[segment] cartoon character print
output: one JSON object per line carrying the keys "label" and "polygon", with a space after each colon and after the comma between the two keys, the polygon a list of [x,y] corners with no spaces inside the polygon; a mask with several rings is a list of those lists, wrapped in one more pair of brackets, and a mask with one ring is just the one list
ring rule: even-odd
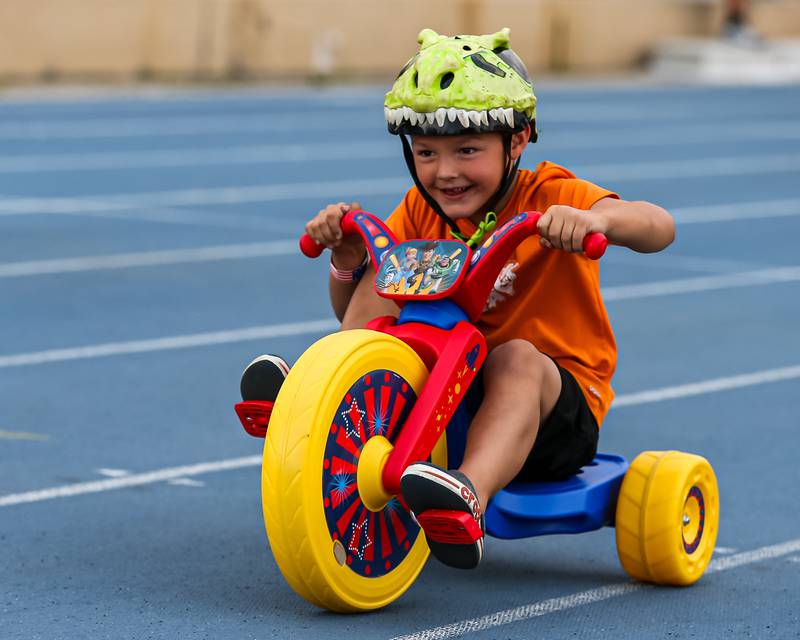
{"label": "cartoon character print", "polygon": [[437,241],[410,241],[415,243],[414,247],[404,243],[395,250],[390,251],[379,267],[376,282],[379,291],[395,295],[433,295],[445,292],[458,279],[462,269],[465,248],[452,241],[442,245]]}
{"label": "cartoon character print", "polygon": [[403,260],[400,263],[395,255],[390,255],[390,263],[387,267],[385,272],[383,281],[379,285],[380,289],[384,291],[392,291],[396,293],[400,291],[408,280],[414,273],[418,266],[417,256],[419,251],[413,247],[406,247]]}
{"label": "cartoon character print", "polygon": [[452,273],[457,272],[460,266],[460,260],[454,259],[447,255],[437,255],[434,259],[433,263],[427,271],[422,284],[422,288],[430,287],[429,293],[437,293],[445,277]]}
{"label": "cartoon character print", "polygon": [[516,275],[515,270],[519,267],[519,263],[515,262],[509,262],[502,269],[495,282],[493,289],[490,293],[485,306],[484,312],[494,309],[497,305],[508,297],[515,295],[513,285]]}
{"label": "cartoon character print", "polygon": [[417,265],[412,276],[407,279],[407,287],[412,290],[415,290],[414,286],[419,278],[425,278],[434,261],[434,252],[438,246],[438,242],[427,242],[422,249],[423,254],[422,258]]}

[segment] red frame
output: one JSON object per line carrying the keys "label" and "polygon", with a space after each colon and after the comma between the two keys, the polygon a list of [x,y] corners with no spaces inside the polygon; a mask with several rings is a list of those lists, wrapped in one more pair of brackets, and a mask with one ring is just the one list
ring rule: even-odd
{"label": "red frame", "polygon": [[[377,318],[368,323],[367,328],[394,336],[409,345],[421,358],[431,372],[387,460],[383,473],[384,489],[391,494],[400,494],[400,477],[410,463],[427,459],[487,356],[487,347],[484,337],[473,324],[480,316],[498,273],[513,250],[524,238],[538,233],[537,224],[542,214],[537,212],[525,212],[519,214],[489,236],[471,256],[469,266],[460,277],[460,285],[451,287],[447,297],[464,311],[469,321],[459,321],[449,330],[418,322],[409,322],[398,326],[396,318],[389,316]],[[362,210],[354,210],[344,215],[340,224],[344,234],[359,233],[364,240],[374,265],[379,265],[381,257],[397,243],[397,239],[380,219]],[[595,233],[584,237],[583,245],[586,256],[597,260],[605,251],[607,240],[604,235]],[[324,250],[305,233],[300,242],[301,251],[309,257],[317,257]],[[407,301],[399,298],[396,302],[401,307]],[[418,300],[426,300],[421,296],[409,296]]]}

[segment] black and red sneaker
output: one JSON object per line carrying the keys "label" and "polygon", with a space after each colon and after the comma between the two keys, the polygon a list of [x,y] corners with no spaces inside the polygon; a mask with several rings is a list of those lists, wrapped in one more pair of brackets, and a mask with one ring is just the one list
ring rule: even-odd
{"label": "black and red sneaker", "polygon": [[267,401],[274,402],[283,383],[289,371],[289,366],[281,357],[267,354],[256,357],[245,369],[241,378],[240,389],[243,401]]}
{"label": "black and red sneaker", "polygon": [[245,431],[254,437],[265,438],[272,411],[280,389],[289,371],[289,366],[282,358],[272,355],[263,355],[256,358],[246,367],[241,378],[240,389],[243,401],[235,405],[235,410]]}
{"label": "black and red sneaker", "polygon": [[408,466],[401,477],[401,494],[425,533],[430,550],[437,559],[448,566],[464,569],[476,568],[483,555],[485,524],[480,505],[473,485],[465,475],[458,471],[447,471],[427,462],[419,462]]}

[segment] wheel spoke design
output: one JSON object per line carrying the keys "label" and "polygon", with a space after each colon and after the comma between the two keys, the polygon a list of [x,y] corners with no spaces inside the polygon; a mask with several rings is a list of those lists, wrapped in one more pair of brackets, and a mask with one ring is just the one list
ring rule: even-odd
{"label": "wheel spoke design", "polygon": [[324,455],[322,477],[322,491],[325,516],[332,541],[340,541],[346,552],[345,561],[351,570],[362,576],[375,578],[386,575],[399,565],[413,545],[419,533],[419,528],[397,498],[392,498],[381,512],[372,512],[363,505],[359,496],[357,481],[357,466],[362,448],[370,437],[381,435],[395,442],[416,399],[416,394],[403,378],[394,372],[380,369],[369,372],[356,381],[347,392],[338,407],[328,434]]}
{"label": "wheel spoke design", "polygon": [[705,504],[702,492],[697,486],[693,486],[688,493],[684,507],[683,530],[683,543],[686,553],[691,554],[695,552],[699,545],[702,538],[705,522]]}

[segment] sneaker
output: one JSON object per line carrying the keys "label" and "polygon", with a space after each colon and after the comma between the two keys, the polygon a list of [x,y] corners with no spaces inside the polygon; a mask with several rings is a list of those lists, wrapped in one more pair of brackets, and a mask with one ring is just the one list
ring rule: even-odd
{"label": "sneaker", "polygon": [[283,359],[274,355],[261,355],[253,360],[245,369],[242,375],[240,386],[243,401],[261,401],[274,402],[283,383],[289,371],[289,367]]}
{"label": "sneaker", "polygon": [[471,569],[477,567],[483,555],[485,524],[480,505],[473,485],[463,473],[456,471],[446,471],[428,462],[418,462],[409,466],[401,476],[401,494],[425,533],[431,553],[441,562],[454,568]]}

